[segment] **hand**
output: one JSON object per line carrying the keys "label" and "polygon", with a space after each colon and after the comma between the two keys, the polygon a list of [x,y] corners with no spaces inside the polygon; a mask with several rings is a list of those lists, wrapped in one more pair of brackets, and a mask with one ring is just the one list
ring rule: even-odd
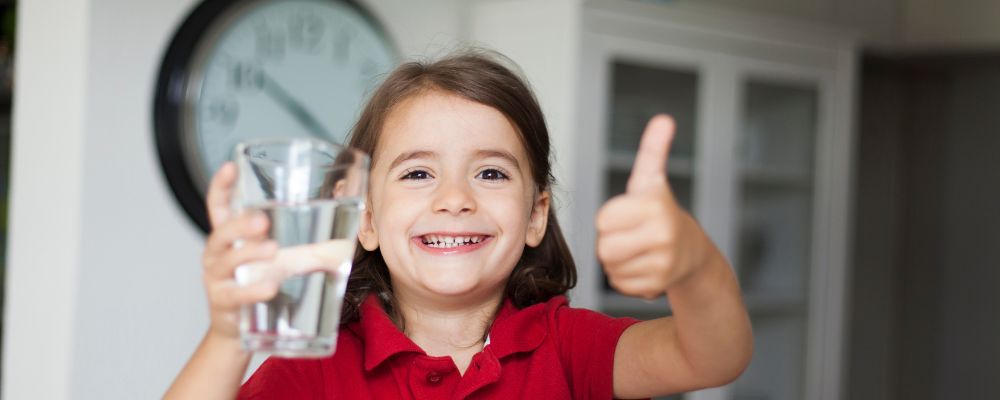
{"label": "hand", "polygon": [[612,286],[623,294],[650,299],[664,294],[669,288],[685,279],[704,263],[713,246],[696,221],[678,205],[667,182],[666,169],[670,145],[674,136],[675,124],[670,117],[659,115],[650,120],[642,137],[628,182],[626,193],[612,198],[601,207],[596,216],[597,240],[597,253]]}
{"label": "hand", "polygon": [[[233,216],[229,206],[236,175],[235,165],[230,162],[222,166],[210,183],[207,198],[207,207],[212,228],[203,256],[203,280],[209,300],[211,321],[209,333],[230,339],[238,339],[238,314],[241,305],[267,300],[275,296],[280,284],[280,274],[264,274],[254,283],[243,286],[237,285],[234,279],[234,273],[237,266],[255,261],[272,259],[279,249],[276,243],[267,239],[268,219],[262,213],[249,213],[239,216]],[[242,243],[238,248],[233,244],[238,240]]]}

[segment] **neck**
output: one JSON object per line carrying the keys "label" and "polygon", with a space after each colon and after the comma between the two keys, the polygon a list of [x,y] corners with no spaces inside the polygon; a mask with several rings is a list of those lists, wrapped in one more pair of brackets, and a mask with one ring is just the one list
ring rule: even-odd
{"label": "neck", "polygon": [[396,292],[399,316],[403,323],[401,327],[406,335],[431,356],[443,356],[447,355],[457,358],[464,354],[470,356],[482,350],[487,331],[501,305],[503,291],[473,299],[463,297],[460,301],[444,301],[424,298],[403,292]]}

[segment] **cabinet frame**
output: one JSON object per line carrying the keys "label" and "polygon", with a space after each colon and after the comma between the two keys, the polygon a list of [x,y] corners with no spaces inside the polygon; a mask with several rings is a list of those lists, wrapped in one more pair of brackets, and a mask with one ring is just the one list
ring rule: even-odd
{"label": "cabinet frame", "polygon": [[[604,310],[608,304],[623,299],[604,295],[594,249],[593,215],[604,201],[605,174],[611,63],[616,59],[698,72],[698,109],[692,181],[692,212],[725,255],[733,259],[737,236],[740,183],[737,148],[742,115],[743,85],[750,78],[776,82],[807,82],[817,87],[819,109],[813,165],[812,246],[810,253],[804,399],[840,400],[845,343],[847,294],[853,153],[853,102],[856,61],[855,36],[850,32],[805,22],[741,13],[717,7],[680,2],[664,5],[615,0],[480,0],[471,7],[470,37],[513,58],[531,80],[548,119],[556,152],[556,175],[562,186],[556,188],[557,211],[577,261],[580,282],[571,294],[574,306]],[[732,399],[730,387],[691,392],[685,400]],[[750,308],[766,305],[782,299],[746,298]],[[662,301],[637,306],[646,311],[660,309],[665,314],[668,306]]]}

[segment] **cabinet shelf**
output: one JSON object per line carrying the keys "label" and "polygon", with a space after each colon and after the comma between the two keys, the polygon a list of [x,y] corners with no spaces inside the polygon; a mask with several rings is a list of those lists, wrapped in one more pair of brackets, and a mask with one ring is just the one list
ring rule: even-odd
{"label": "cabinet shelf", "polygon": [[798,170],[791,170],[783,168],[760,166],[744,166],[740,168],[740,176],[745,184],[773,187],[783,187],[804,189],[808,189],[812,187],[812,177],[806,172]]}
{"label": "cabinet shelf", "polygon": [[[807,302],[803,295],[780,290],[751,290],[744,293],[744,301],[749,313],[753,316],[804,316],[807,310]],[[670,315],[671,311],[669,303],[664,297],[648,300],[627,296],[611,290],[605,290],[601,297],[601,310],[612,315],[626,315],[648,319]]]}
{"label": "cabinet shelf", "polygon": [[[631,151],[617,150],[609,150],[606,155],[606,165],[609,170],[620,172],[629,172],[634,164],[635,158],[635,153]],[[693,160],[688,156],[678,155],[672,155],[668,161],[667,168],[668,174],[673,177],[692,177],[694,174]]]}

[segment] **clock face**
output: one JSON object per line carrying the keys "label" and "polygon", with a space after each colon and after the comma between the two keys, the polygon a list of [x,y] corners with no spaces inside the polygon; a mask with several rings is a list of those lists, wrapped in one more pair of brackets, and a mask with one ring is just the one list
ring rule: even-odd
{"label": "clock face", "polygon": [[160,66],[153,108],[155,136],[161,167],[177,201],[196,224],[207,233],[210,228],[204,202],[208,180],[231,155],[235,145],[241,141],[260,138],[311,137],[342,144],[358,117],[363,101],[397,62],[395,49],[375,19],[354,0],[202,0],[187,17],[172,38]]}
{"label": "clock face", "polygon": [[230,157],[236,143],[249,139],[267,137],[314,137],[341,144],[356,120],[365,97],[397,62],[393,47],[368,17],[357,6],[341,1],[321,0],[248,1],[221,15],[193,56],[181,119],[181,139],[186,165],[203,194],[209,178]]}

